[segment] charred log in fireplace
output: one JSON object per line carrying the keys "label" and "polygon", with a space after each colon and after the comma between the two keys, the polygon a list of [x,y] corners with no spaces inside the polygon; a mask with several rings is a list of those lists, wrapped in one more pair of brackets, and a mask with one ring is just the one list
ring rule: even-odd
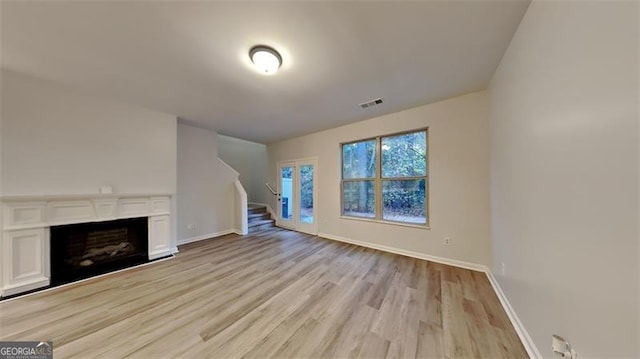
{"label": "charred log in fireplace", "polygon": [[51,284],[55,285],[69,282],[143,263],[148,261],[148,238],[147,218],[137,218],[103,222],[56,226],[51,228]]}

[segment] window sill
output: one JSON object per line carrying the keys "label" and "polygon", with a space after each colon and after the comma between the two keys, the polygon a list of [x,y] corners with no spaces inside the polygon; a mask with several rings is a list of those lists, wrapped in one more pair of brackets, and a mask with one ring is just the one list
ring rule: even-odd
{"label": "window sill", "polygon": [[370,218],[362,217],[354,217],[341,215],[340,218],[341,219],[351,220],[365,222],[382,224],[386,224],[413,228],[427,230],[431,229],[429,225],[412,224],[408,223],[397,222],[385,220],[379,220]]}

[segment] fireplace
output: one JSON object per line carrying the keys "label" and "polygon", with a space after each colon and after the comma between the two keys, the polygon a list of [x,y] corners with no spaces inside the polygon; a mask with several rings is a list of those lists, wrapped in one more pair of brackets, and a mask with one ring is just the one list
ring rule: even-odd
{"label": "fireplace", "polygon": [[51,227],[50,231],[51,239],[51,285],[54,286],[129,267],[148,262],[148,217],[125,219],[103,222],[95,222],[56,226]]}

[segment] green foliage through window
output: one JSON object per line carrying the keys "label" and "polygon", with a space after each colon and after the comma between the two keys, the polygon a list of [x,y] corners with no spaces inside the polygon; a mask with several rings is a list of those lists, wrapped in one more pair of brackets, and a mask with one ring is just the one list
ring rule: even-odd
{"label": "green foliage through window", "polygon": [[342,214],[346,216],[362,217],[382,220],[426,225],[428,223],[427,210],[428,165],[427,160],[427,129],[414,132],[384,136],[342,145]]}
{"label": "green foliage through window", "polygon": [[376,140],[369,140],[367,141],[358,142],[343,145],[343,178],[348,179],[367,178],[371,178],[375,177],[376,169]]}
{"label": "green foliage through window", "polygon": [[407,177],[426,176],[426,132],[422,131],[413,133],[396,136],[382,138],[381,151],[382,155],[382,178]]}
{"label": "green foliage through window", "polygon": [[353,216],[375,218],[374,193],[374,181],[348,181],[343,184],[343,214]]}
{"label": "green foliage through window", "polygon": [[300,167],[300,221],[304,223],[313,223],[313,210],[314,206],[313,199],[313,177],[314,165],[304,165]]}

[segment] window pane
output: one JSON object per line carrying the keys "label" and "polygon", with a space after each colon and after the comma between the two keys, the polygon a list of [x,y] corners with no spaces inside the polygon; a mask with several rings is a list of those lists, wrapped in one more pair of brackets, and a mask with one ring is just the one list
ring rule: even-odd
{"label": "window pane", "polygon": [[292,175],[293,167],[286,166],[281,168],[280,178],[281,184],[280,183],[281,197],[281,217],[283,220],[290,221],[293,219],[293,197],[292,199],[293,190]]}
{"label": "window pane", "polygon": [[314,209],[313,196],[313,177],[314,165],[304,165],[300,167],[300,221],[303,223],[307,223],[312,224],[314,221],[314,214],[313,207]]}
{"label": "window pane", "polygon": [[343,215],[360,217],[375,218],[375,208],[374,181],[349,181],[347,182],[343,182]]}
{"label": "window pane", "polygon": [[383,191],[382,195],[383,199],[383,219],[393,221],[420,224],[426,224],[425,197],[425,179],[418,180],[403,180],[383,181]]}
{"label": "window pane", "polygon": [[381,145],[382,172],[382,176],[386,178],[391,177],[416,177],[425,176],[427,171],[426,162],[426,131],[421,131],[413,133],[389,137],[383,137]]}
{"label": "window pane", "polygon": [[374,178],[376,171],[376,140],[368,140],[368,141],[346,144],[342,146],[343,166],[343,175],[345,179],[366,178]]}

